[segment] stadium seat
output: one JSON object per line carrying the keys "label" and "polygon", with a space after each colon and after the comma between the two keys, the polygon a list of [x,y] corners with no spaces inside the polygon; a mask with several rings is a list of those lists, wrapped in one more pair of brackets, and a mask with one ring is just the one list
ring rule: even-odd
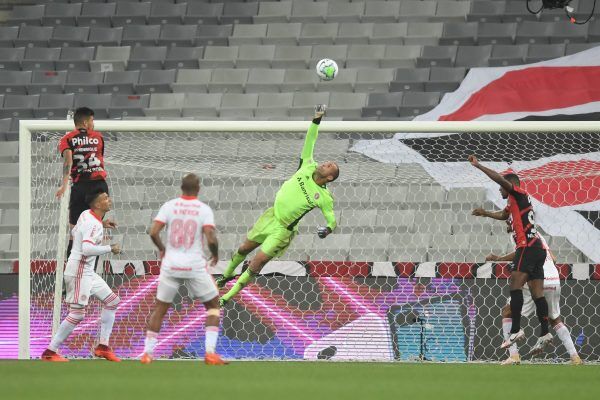
{"label": "stadium seat", "polygon": [[0,26],[0,47],[13,47],[14,41],[18,37],[19,27],[15,26]]}
{"label": "stadium seat", "polygon": [[398,45],[401,39],[407,35],[408,29],[408,25],[405,21],[400,23],[374,23],[373,28],[372,35],[370,36],[369,43],[374,44],[385,44]]}
{"label": "stadium seat", "polygon": [[380,61],[385,55],[385,45],[354,44],[349,46],[347,57],[346,66],[348,68],[375,68],[379,67]]}
{"label": "stadium seat", "polygon": [[405,46],[399,45],[387,45],[384,58],[380,63],[381,68],[411,68],[415,67],[417,58],[421,55],[422,47],[418,45],[409,45]]}
{"label": "stadium seat", "polygon": [[318,76],[312,70],[300,69],[286,69],[283,82],[280,86],[282,92],[306,92],[315,91],[318,81]]}
{"label": "stadium seat", "polygon": [[144,110],[145,115],[147,116],[168,117],[177,118],[181,117],[185,97],[185,93],[152,93],[150,99],[149,108]]}
{"label": "stadium seat", "polygon": [[452,210],[427,210],[425,211],[415,211],[415,216],[414,223],[411,229],[412,232],[419,233],[439,233],[450,234],[452,225],[456,219],[456,213]]}
{"label": "stadium seat", "polygon": [[216,25],[219,23],[220,17],[223,12],[224,3],[210,3],[210,4],[202,2],[189,2],[184,19],[184,24],[205,25]]}
{"label": "stadium seat", "polygon": [[427,253],[431,239],[431,235],[427,234],[398,233],[390,235],[389,250],[389,260],[399,262],[423,262],[427,261]]}
{"label": "stadium seat", "polygon": [[197,61],[203,57],[204,47],[185,47],[169,46],[167,55],[163,65],[165,69],[178,68],[176,69],[186,68],[190,69],[199,68],[199,61]]}
{"label": "stadium seat", "polygon": [[74,94],[41,94],[38,108],[33,111],[36,118],[61,119],[65,119],[68,111],[72,109],[74,102]]}
{"label": "stadium seat", "polygon": [[134,88],[138,81],[140,72],[138,71],[110,71],[105,73],[104,74],[104,82],[98,85],[98,89],[99,93],[108,93],[131,94],[135,93]]}
{"label": "stadium seat", "polygon": [[562,57],[565,55],[566,45],[563,43],[557,43],[555,44],[533,44],[529,45],[527,56],[525,58],[525,63],[532,63]]}
{"label": "stadium seat", "polygon": [[443,31],[443,23],[439,22],[409,22],[408,23],[407,35],[404,39],[404,44],[409,45],[438,45],[439,39],[442,35]]}
{"label": "stadium seat", "polygon": [[34,47],[32,46],[41,47],[47,47],[49,39],[51,38],[53,33],[54,27],[46,27],[27,25],[22,25],[19,30],[19,34],[18,38],[13,40],[15,47]]}
{"label": "stadium seat", "polygon": [[[288,112],[293,103],[293,93],[259,93],[258,105],[255,111],[255,117],[265,119],[272,117],[279,117],[284,118],[288,116]],[[278,150],[276,154],[280,154]]]}
{"label": "stadium seat", "polygon": [[266,36],[262,40],[262,44],[281,45],[288,45],[295,46],[301,33],[302,25],[301,23],[269,23],[267,29]]}
{"label": "stadium seat", "polygon": [[320,23],[325,22],[325,18],[327,14],[328,2],[321,2],[313,3],[315,2],[294,1],[292,7],[292,12],[290,17],[290,21],[294,22],[311,23]]}
{"label": "stadium seat", "polygon": [[272,23],[276,22],[281,23],[285,23],[289,21],[292,11],[292,1],[270,2],[266,2],[262,1],[259,3],[258,14],[253,17],[254,24]]}
{"label": "stadium seat", "polygon": [[409,21],[413,22],[420,21],[429,21],[435,14],[437,6],[437,2],[425,0],[426,1],[419,1],[407,0],[401,2],[400,8],[400,12],[398,18],[399,21]]}
{"label": "stadium seat", "polygon": [[550,43],[583,43],[587,40],[589,25],[576,25],[566,20],[564,21],[556,22],[552,23],[550,30],[551,34],[550,39]]}
{"label": "stadium seat", "polygon": [[330,1],[328,5],[326,17],[326,22],[360,22],[365,10],[365,2],[360,1],[351,3]]}
{"label": "stadium seat", "polygon": [[533,21],[537,21],[537,15],[533,15],[527,11],[526,7],[523,7],[523,3],[518,0],[509,0],[511,1],[506,1],[506,5],[503,12],[502,19],[503,22],[512,22]]}
{"label": "stadium seat", "polygon": [[115,14],[111,18],[111,22],[114,27],[130,25],[145,25],[147,21],[147,18],[150,14],[151,6],[152,2],[117,2],[116,10]]}
{"label": "stadium seat", "polygon": [[234,25],[233,32],[228,41],[230,46],[247,45],[251,44],[254,45],[258,45],[262,43],[263,38],[265,38],[267,33],[267,24],[248,24],[244,25]]}
{"label": "stadium seat", "polygon": [[220,18],[220,22],[223,24],[251,24],[253,20],[253,17],[257,15],[258,11],[258,2],[250,2],[246,3],[234,2],[225,2],[223,9],[223,12]]}
{"label": "stadium seat", "polygon": [[108,118],[108,108],[110,108],[112,94],[82,93],[75,94],[74,105],[75,108],[84,107],[88,107],[94,110],[94,114],[95,118],[100,119],[104,119]]}
{"label": "stadium seat", "polygon": [[186,93],[183,110],[182,117],[196,116],[216,117],[218,108],[220,107],[222,95],[221,93]]}
{"label": "stadium seat", "polygon": [[116,47],[112,46],[97,46],[95,60],[90,62],[90,67],[92,71],[122,71],[124,70],[131,53],[131,47],[129,46]]}
{"label": "stadium seat", "polygon": [[30,25],[41,25],[41,21],[44,15],[46,4],[41,4],[39,5],[15,5],[12,10],[8,18],[11,23],[21,25],[19,24]]}
{"label": "stadium seat", "polygon": [[254,116],[254,110],[257,106],[258,102],[258,94],[254,93],[243,94],[237,93],[224,93],[222,99],[220,110],[220,117],[232,117],[238,115],[243,115],[253,119]]}
{"label": "stadium seat", "polygon": [[3,97],[4,103],[3,108],[0,108],[0,118],[15,118],[28,119],[33,118],[33,110],[39,105],[39,95],[12,95],[8,94]]}
{"label": "stadium seat", "polygon": [[435,20],[439,21],[450,22],[458,22],[465,23],[466,16],[468,15],[471,7],[471,1],[454,1],[450,2],[442,1],[437,2],[437,7],[435,11]]}
{"label": "stadium seat", "polygon": [[484,22],[501,22],[502,17],[506,6],[506,3],[502,1],[492,1],[485,0],[481,1],[472,1],[470,11],[466,17],[467,21]]}
{"label": "stadium seat", "polygon": [[451,92],[457,89],[464,78],[466,74],[466,68],[460,68],[432,67],[430,74],[429,81],[425,83],[425,90],[429,92]]}
{"label": "stadium seat", "polygon": [[153,2],[151,7],[150,14],[148,18],[148,24],[181,24],[186,13],[188,5],[186,2],[179,3],[163,2]]}
{"label": "stadium seat", "polygon": [[179,69],[178,72],[176,82],[172,84],[173,92],[180,93],[188,93],[192,92],[197,93],[206,93],[208,90],[208,85],[210,82],[212,71],[208,69]]}
{"label": "stadium seat", "polygon": [[[441,45],[475,45],[477,40],[478,24],[477,22],[445,22],[443,30],[439,43]],[[441,5],[446,3],[440,3]]]}
{"label": "stadium seat", "polygon": [[414,224],[415,214],[415,210],[378,210],[377,219],[375,227],[376,232],[386,231],[391,232],[408,232]]}
{"label": "stadium seat", "polygon": [[362,21],[367,22],[388,23],[393,22],[397,22],[400,11],[401,2],[391,1],[378,1],[380,0],[373,1],[369,1],[365,2],[365,12]]}
{"label": "stadium seat", "polygon": [[334,92],[331,93],[328,111],[328,115],[332,117],[353,117],[357,119],[360,117],[362,107],[366,105],[366,100],[367,96],[366,93],[346,93]]}
{"label": "stadium seat", "polygon": [[488,60],[491,56],[492,46],[490,45],[486,45],[484,46],[459,46],[458,48],[456,60],[455,65],[457,67],[465,67],[469,68],[474,67],[483,67],[488,66]]}
{"label": "stadium seat", "polygon": [[64,26],[60,25],[55,27],[52,38],[50,39],[49,44],[51,46],[65,47],[74,46],[80,46],[85,45],[88,39],[89,33],[89,27]]}
{"label": "stadium seat", "polygon": [[353,233],[350,244],[350,250],[348,260],[351,261],[365,261],[374,259],[387,260],[387,253],[390,237],[390,235],[386,233]]}
{"label": "stadium seat", "polygon": [[208,86],[208,92],[213,93],[225,92],[232,93],[243,93],[245,84],[248,76],[248,69],[241,69],[223,68],[213,70],[211,77],[211,81]]}
{"label": "stadium seat", "polygon": [[317,91],[322,92],[344,92],[349,93],[354,91],[356,81],[357,73],[357,69],[351,68],[344,69],[340,69],[338,75],[335,79],[330,81],[318,80],[317,85]]}
{"label": "stadium seat", "polygon": [[329,58],[335,60],[339,68],[344,68],[347,57],[348,49],[348,45],[316,45],[312,47],[312,53],[311,67],[314,67],[319,60],[325,58]]}
{"label": "stadium seat", "polygon": [[25,47],[16,48],[9,47],[5,48],[0,48],[0,70],[6,70],[21,71],[20,62],[24,57],[25,51]]}
{"label": "stadium seat", "polygon": [[60,58],[61,48],[57,47],[55,48],[33,47],[26,48],[24,57],[21,63],[22,70],[40,70],[51,71],[55,70],[55,62]]}
{"label": "stadium seat", "polygon": [[92,26],[89,33],[88,44],[96,46],[120,46],[123,34],[123,27],[115,27],[115,28],[100,26]]}
{"label": "stadium seat", "polygon": [[236,64],[236,68],[269,68],[274,57],[275,49],[275,45],[239,45],[238,57]]}
{"label": "stadium seat", "polygon": [[277,45],[275,51],[272,63],[272,68],[307,68],[312,59],[311,54],[312,50],[312,46]]}
{"label": "stadium seat", "polygon": [[285,69],[273,69],[253,68],[255,69],[250,69],[247,82],[245,86],[246,93],[265,93],[269,92],[278,93],[281,85],[284,81]]}
{"label": "stadium seat", "polygon": [[198,61],[201,68],[234,68],[236,64],[235,64],[238,57],[238,46],[206,46],[203,59]]}
{"label": "stadium seat", "polygon": [[[417,186],[408,191],[406,201],[415,205],[419,204],[420,205],[427,204],[427,206],[434,204],[439,204],[443,203],[446,197],[446,191],[440,186],[435,185],[429,186]],[[404,104],[423,104],[424,101],[431,100],[435,93],[405,93],[404,98]],[[412,96],[410,95],[420,95],[418,96]]]}
{"label": "stadium seat", "polygon": [[108,28],[111,27],[111,16],[115,15],[117,3],[113,2],[108,3],[100,2],[85,2],[83,4],[80,16],[77,16],[77,26],[102,27]]}
{"label": "stadium seat", "polygon": [[0,74],[0,93],[11,94],[26,94],[27,86],[31,81],[32,71],[3,71]]}
{"label": "stadium seat", "polygon": [[45,9],[44,15],[42,18],[42,25],[49,26],[76,26],[76,18],[81,14],[82,8],[82,3],[47,3]]}
{"label": "stadium seat", "polygon": [[321,240],[315,241],[312,251],[309,252],[309,259],[320,259],[336,261],[345,261],[349,254],[349,250],[351,247],[351,242],[352,234],[333,234]]}
{"label": "stadium seat", "polygon": [[129,70],[158,69],[162,69],[164,60],[166,59],[167,51],[167,46],[133,46],[127,66],[128,71]]}
{"label": "stadium seat", "polygon": [[395,70],[394,80],[390,84],[390,92],[414,91],[413,92],[425,90],[425,84],[429,81],[430,72],[430,68],[400,68]]}
{"label": "stadium seat", "polygon": [[355,87],[355,91],[360,92],[384,92],[389,90],[389,84],[393,78],[394,70],[390,68],[363,68],[357,70],[357,77]]}
{"label": "stadium seat", "polygon": [[517,23],[505,23],[492,22],[488,23],[480,23],[477,36],[479,45],[496,44],[512,44],[514,43],[517,31]]}
{"label": "stadium seat", "polygon": [[299,91],[294,94],[294,98],[292,106],[290,110],[290,116],[305,116],[310,115],[314,110],[314,104],[329,104],[330,92],[311,93]]}
{"label": "stadium seat", "polygon": [[[382,117],[380,118],[390,117],[395,118],[398,114],[398,110],[402,100],[403,92],[398,93],[370,93],[368,99],[367,106],[362,108],[362,115],[365,117]],[[393,86],[394,82],[390,85]]]}
{"label": "stadium seat", "polygon": [[339,23],[304,23],[298,42],[301,45],[305,45],[334,44],[339,27]]}
{"label": "stadium seat", "polygon": [[127,116],[144,116],[143,109],[148,108],[149,102],[149,94],[136,95],[118,94],[113,94],[111,98],[111,102],[109,110],[109,118],[121,118]]}
{"label": "stadium seat", "polygon": [[211,46],[228,46],[228,37],[232,34],[233,26],[231,25],[198,25],[196,41],[196,45]]}
{"label": "stadium seat", "polygon": [[168,70],[141,70],[139,80],[135,88],[136,93],[152,93],[156,92],[160,93],[171,92],[171,84],[175,82],[177,70],[173,69]]}
{"label": "stadium seat", "polygon": [[528,51],[528,44],[522,45],[494,45],[492,51],[491,55],[488,61],[490,66],[497,66],[518,65],[523,64]]}
{"label": "stadium seat", "polygon": [[435,66],[444,67],[449,67],[454,65],[457,51],[457,46],[424,46],[421,55],[417,60],[417,67],[431,67]]}
{"label": "stadium seat", "polygon": [[517,31],[516,44],[523,44],[528,43],[531,44],[547,44],[552,33],[553,23],[551,22],[523,21],[518,25]]}
{"label": "stadium seat", "polygon": [[160,35],[161,25],[126,25],[124,28],[121,44],[125,46],[151,46],[156,45]]}
{"label": "stadium seat", "polygon": [[28,94],[55,93],[63,93],[63,87],[66,82],[67,75],[67,71],[33,71],[31,84],[27,88]]}
{"label": "stadium seat", "polygon": [[171,50],[177,46],[193,46],[195,43],[198,31],[198,27],[194,25],[163,24],[160,33],[157,43],[161,46],[169,46]]}
{"label": "stadium seat", "polygon": [[339,23],[339,28],[335,43],[338,44],[349,44],[353,45],[364,44],[369,44],[369,38],[373,35],[374,23],[343,22],[345,23]]}

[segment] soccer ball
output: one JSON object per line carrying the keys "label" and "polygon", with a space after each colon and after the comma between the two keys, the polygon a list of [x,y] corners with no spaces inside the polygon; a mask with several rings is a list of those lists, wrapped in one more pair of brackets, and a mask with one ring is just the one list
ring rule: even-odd
{"label": "soccer ball", "polygon": [[338,72],[338,67],[335,61],[328,59],[322,59],[317,63],[316,68],[316,72],[320,79],[327,81],[333,80],[337,76]]}

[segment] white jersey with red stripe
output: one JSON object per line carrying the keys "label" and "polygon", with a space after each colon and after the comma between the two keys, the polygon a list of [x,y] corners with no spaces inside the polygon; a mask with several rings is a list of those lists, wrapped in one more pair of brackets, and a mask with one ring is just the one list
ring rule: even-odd
{"label": "white jersey with red stripe", "polygon": [[543,266],[544,276],[544,287],[551,286],[555,286],[560,285],[560,276],[557,268],[552,257],[552,254],[548,245],[544,237],[538,232],[538,235],[542,244],[542,246],[546,251],[546,258],[545,262]]}
{"label": "white jersey with red stripe", "polygon": [[66,276],[90,276],[94,274],[95,263],[97,256],[86,256],[83,252],[83,246],[86,242],[96,246],[101,245],[103,239],[104,231],[102,221],[98,216],[88,209],[81,214],[75,226],[72,231],[73,243],[71,252],[67,262],[64,274]]}
{"label": "white jersey with red stripe", "polygon": [[209,206],[192,196],[182,196],[164,203],[154,220],[167,225],[167,240],[165,254],[161,264],[161,274],[166,273],[173,277],[184,278],[196,277],[207,272],[207,263],[203,248],[203,227],[215,225],[213,211]]}

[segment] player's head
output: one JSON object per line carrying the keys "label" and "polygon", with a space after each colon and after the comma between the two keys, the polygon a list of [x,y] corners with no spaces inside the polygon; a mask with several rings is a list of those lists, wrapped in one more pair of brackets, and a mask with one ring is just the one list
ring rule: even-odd
{"label": "player's head", "polygon": [[182,179],[181,187],[183,195],[192,196],[197,196],[199,192],[200,188],[200,180],[198,176],[192,173],[187,173]]}
{"label": "player's head", "polygon": [[109,196],[106,192],[101,189],[87,193],[85,200],[88,205],[90,209],[100,211],[105,213],[111,210],[112,202]]}
{"label": "player's head", "polygon": [[[508,181],[514,185],[512,186],[520,186],[520,180],[517,174],[512,173],[508,173],[502,176]],[[509,193],[501,186],[499,190],[503,199],[509,198],[508,197]]]}
{"label": "player's head", "polygon": [[334,161],[328,161],[321,164],[317,167],[317,172],[321,178],[326,180],[327,182],[331,182],[336,180],[339,176],[340,171],[339,170],[339,166]]}
{"label": "player's head", "polygon": [[89,130],[93,130],[94,126],[94,111],[87,107],[81,107],[76,109],[73,117],[74,121],[75,127],[80,128],[84,128]]}

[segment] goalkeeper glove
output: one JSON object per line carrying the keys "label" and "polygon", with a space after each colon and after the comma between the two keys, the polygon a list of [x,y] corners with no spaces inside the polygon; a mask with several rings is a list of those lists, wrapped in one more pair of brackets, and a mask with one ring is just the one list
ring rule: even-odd
{"label": "goalkeeper glove", "polygon": [[319,237],[323,239],[331,233],[331,229],[328,227],[318,227],[317,229],[317,233]]}

